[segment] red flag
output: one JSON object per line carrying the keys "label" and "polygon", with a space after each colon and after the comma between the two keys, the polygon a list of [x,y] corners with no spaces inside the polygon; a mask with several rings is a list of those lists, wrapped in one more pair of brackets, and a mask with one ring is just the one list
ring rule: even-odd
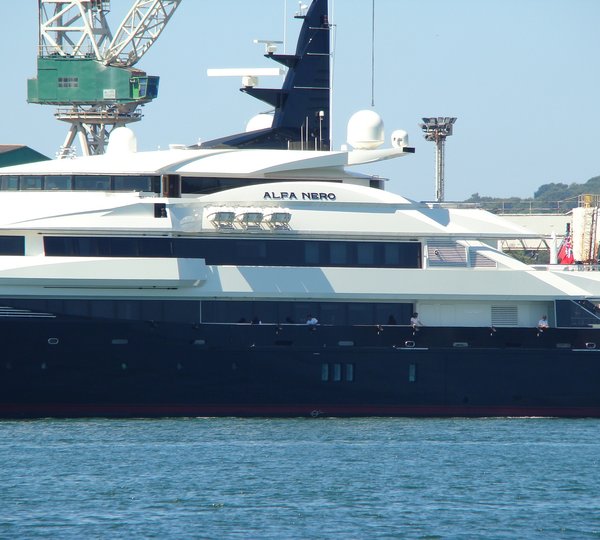
{"label": "red flag", "polygon": [[557,257],[559,264],[572,264],[574,261],[571,237],[567,236],[563,241],[559,249]]}

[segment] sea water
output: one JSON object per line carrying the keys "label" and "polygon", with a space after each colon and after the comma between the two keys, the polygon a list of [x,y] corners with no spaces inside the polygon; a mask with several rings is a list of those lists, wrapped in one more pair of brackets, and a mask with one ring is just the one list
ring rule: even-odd
{"label": "sea water", "polygon": [[0,538],[39,539],[139,538],[274,539],[469,538],[600,538],[600,420],[528,419],[275,419],[195,418],[146,420],[52,420],[0,422]]}

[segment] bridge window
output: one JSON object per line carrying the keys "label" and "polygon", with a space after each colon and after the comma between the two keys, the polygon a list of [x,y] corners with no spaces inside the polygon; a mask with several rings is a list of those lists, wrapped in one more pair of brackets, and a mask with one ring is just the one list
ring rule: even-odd
{"label": "bridge window", "polygon": [[148,176],[115,176],[113,179],[113,191],[153,192],[152,180],[152,177]]}
{"label": "bridge window", "polygon": [[20,190],[42,190],[42,180],[43,182],[42,176],[27,176],[21,178],[20,183]]}
{"label": "bridge window", "polygon": [[73,181],[73,186],[75,190],[96,191],[111,191],[111,185],[110,176],[100,176],[102,175],[92,176],[86,175],[84,176],[74,176]]}
{"label": "bridge window", "polygon": [[15,191],[19,189],[19,176],[13,175],[6,175],[1,177],[0,184],[0,189],[4,191],[4,190],[9,191]]}
{"label": "bridge window", "polygon": [[64,191],[72,189],[72,178],[69,176],[60,176],[46,176],[44,184],[44,190],[59,190]]}
{"label": "bridge window", "polygon": [[0,175],[0,190],[5,191],[27,190],[66,191],[74,190],[83,191],[119,191],[160,193],[160,176],[138,175],[120,176],[98,175],[7,175]]}

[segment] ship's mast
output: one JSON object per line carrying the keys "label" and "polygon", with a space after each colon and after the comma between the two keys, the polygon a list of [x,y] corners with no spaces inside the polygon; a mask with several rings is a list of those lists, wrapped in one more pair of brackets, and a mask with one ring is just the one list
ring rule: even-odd
{"label": "ship's mast", "polygon": [[57,106],[56,118],[71,125],[63,145],[58,152],[58,157],[66,157],[73,153],[72,144],[78,135],[83,155],[103,154],[111,129],[141,120],[140,107],[157,97],[159,79],[133,67],[156,40],[182,0],[136,0],[113,37],[105,17],[110,11],[110,0],[38,0],[40,29],[37,78],[28,80],[28,99],[29,103],[52,104]]}

